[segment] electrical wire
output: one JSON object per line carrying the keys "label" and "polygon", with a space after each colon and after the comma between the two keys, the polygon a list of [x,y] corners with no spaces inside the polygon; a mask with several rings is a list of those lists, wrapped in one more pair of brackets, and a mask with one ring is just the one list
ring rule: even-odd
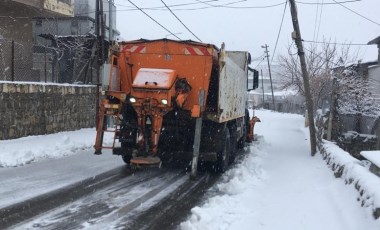
{"label": "electrical wire", "polygon": [[349,8],[341,3],[336,1],[337,0],[331,0],[333,1],[346,9],[355,14],[375,24],[379,26],[380,26],[380,23],[378,23],[368,18],[361,14],[360,14],[357,12]]}
{"label": "electrical wire", "polygon": [[[175,7],[191,5],[197,5],[201,3],[198,2],[194,2],[190,3],[185,3],[179,4],[167,5],[170,7]],[[159,6],[155,7],[147,8],[140,8],[144,10],[145,9],[158,9],[165,10],[165,7]],[[121,6],[123,7],[130,8],[130,10],[137,10],[137,9],[131,6],[127,6],[122,4],[116,4],[115,2],[115,5]],[[204,1],[207,2],[214,2],[219,0],[206,0],[208,1]]]}
{"label": "electrical wire", "polygon": [[316,38],[313,40],[318,40],[320,28],[322,19],[323,6],[324,0],[322,0],[322,3],[320,12],[319,21],[317,33]]}
{"label": "electrical wire", "polygon": [[165,6],[172,14],[188,31],[196,38],[201,42],[203,41],[191,31],[178,17],[167,5],[163,0],[160,1],[165,5]]}
{"label": "electrical wire", "polygon": [[309,2],[295,1],[300,4],[311,5],[334,5],[339,4],[350,3],[362,1],[363,0],[349,0],[347,1],[333,2],[319,3],[319,1],[317,2]]}
{"label": "electrical wire", "polygon": [[214,7],[219,7],[235,9],[255,9],[270,8],[280,6],[286,4],[286,1],[281,3],[269,5],[259,6],[229,6],[229,5],[245,1],[245,0],[238,1],[231,3],[219,5],[216,5],[205,3],[205,1],[195,0],[201,3],[203,3],[209,6],[210,7],[200,8],[197,9],[204,9]]}
{"label": "electrical wire", "polygon": [[254,69],[256,69],[265,59],[265,57],[263,57],[261,61],[256,65]]}
{"label": "electrical wire", "polygon": [[285,14],[287,6],[287,1],[286,1],[282,17],[281,21],[280,26],[277,37],[274,49],[272,56],[271,63],[272,64],[275,54],[278,43],[282,28]]}
{"label": "electrical wire", "polygon": [[352,46],[368,46],[368,44],[360,43],[347,43],[331,42],[326,42],[318,41],[308,40],[302,39],[303,42],[311,43],[322,44],[330,44],[335,45]]}
{"label": "electrical wire", "polygon": [[[304,47],[304,49],[312,54],[317,55],[319,57],[324,59],[324,57],[323,57],[317,53],[308,49],[309,48]],[[330,63],[335,65],[336,66],[342,66],[338,63],[336,63],[332,61],[327,59],[326,61]]]}
{"label": "electrical wire", "polygon": [[152,20],[157,24],[168,32],[175,37],[180,40],[181,40],[178,36],[169,30],[153,18],[143,10],[136,5],[130,0],[128,0],[132,5],[138,9]]}
{"label": "electrical wire", "polygon": [[215,5],[207,3],[206,1],[196,0],[197,2],[205,4],[212,7],[222,7],[231,5],[242,2],[244,2],[247,0],[240,0],[233,2],[228,3],[219,5]]}
{"label": "electrical wire", "polygon": [[[316,40],[315,36],[316,34],[316,28],[318,23],[319,7],[320,4],[318,4],[317,4],[315,20],[314,27],[313,36],[313,40]],[[318,1],[318,3],[319,3],[319,0]]]}
{"label": "electrical wire", "polygon": [[[247,6],[235,7],[229,6],[229,5],[238,3],[243,1],[238,1],[230,3],[218,5],[214,5],[210,6],[212,4],[205,6],[207,7],[186,8],[173,9],[173,7],[176,7],[190,5],[203,3],[204,4],[210,2],[217,1],[219,0],[210,0],[206,1],[200,1],[196,3],[178,4],[172,5],[168,5],[168,7],[170,7],[172,11],[189,11],[202,10],[207,9],[225,7],[223,8],[240,9],[259,9],[270,8],[280,6],[286,3],[287,2],[283,2],[278,4],[269,5],[257,6]],[[117,12],[143,10],[158,10],[162,11],[168,9],[163,6],[149,7],[140,7],[139,9],[135,7],[122,5],[122,6],[130,8],[128,9],[123,9],[115,10],[111,11],[111,12]],[[95,13],[95,11],[85,13],[81,14],[77,14],[76,16],[85,15],[92,14],[90,13]],[[104,11],[105,12],[110,12],[110,11]],[[130,0],[125,0],[128,1]],[[120,5],[122,4],[117,4]]]}
{"label": "electrical wire", "polygon": [[259,60],[262,58],[264,58],[262,57],[266,54],[264,52],[262,55],[256,58],[254,58],[250,61],[253,61],[251,62]]}

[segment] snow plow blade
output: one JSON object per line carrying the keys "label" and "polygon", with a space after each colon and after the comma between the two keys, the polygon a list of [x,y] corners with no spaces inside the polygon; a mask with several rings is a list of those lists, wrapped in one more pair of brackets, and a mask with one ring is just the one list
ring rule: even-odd
{"label": "snow plow blade", "polygon": [[158,157],[135,157],[130,160],[131,165],[138,166],[155,166],[160,167],[161,165],[161,159]]}

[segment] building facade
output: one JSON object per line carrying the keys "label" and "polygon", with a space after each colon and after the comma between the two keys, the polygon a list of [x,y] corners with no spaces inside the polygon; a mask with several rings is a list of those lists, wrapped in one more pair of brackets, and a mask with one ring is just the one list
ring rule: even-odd
{"label": "building facade", "polygon": [[33,34],[33,22],[32,18],[37,17],[68,17],[73,16],[74,10],[73,1],[69,0],[6,0],[4,1],[0,1],[0,13],[1,17],[0,24],[0,80],[17,81],[30,81],[39,80],[38,77],[35,77],[36,71],[33,70],[33,43],[34,39]]}

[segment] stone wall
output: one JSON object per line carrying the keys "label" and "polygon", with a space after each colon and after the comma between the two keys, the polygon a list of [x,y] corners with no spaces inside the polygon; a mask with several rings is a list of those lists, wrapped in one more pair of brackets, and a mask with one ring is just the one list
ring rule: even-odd
{"label": "stone wall", "polygon": [[96,86],[90,86],[50,84],[6,82],[0,82],[0,140],[11,139],[32,135],[39,135],[86,128],[95,126],[95,99]]}
{"label": "stone wall", "polygon": [[369,208],[372,212],[374,218],[376,219],[380,218],[380,203],[379,182],[378,178],[367,169],[363,163],[357,159],[351,156],[351,154],[341,149],[334,143],[323,139],[325,128],[326,118],[319,115],[316,120],[317,132],[317,145],[320,153],[328,166],[334,173],[334,177],[343,179],[346,185],[354,187],[358,193],[357,200],[361,205],[363,207]]}

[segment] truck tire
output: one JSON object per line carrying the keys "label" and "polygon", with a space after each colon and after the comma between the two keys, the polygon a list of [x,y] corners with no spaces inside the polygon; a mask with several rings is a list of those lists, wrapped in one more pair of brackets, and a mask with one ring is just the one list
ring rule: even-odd
{"label": "truck tire", "polygon": [[216,171],[216,172],[221,173],[225,172],[229,164],[230,148],[230,133],[227,127],[226,129],[225,127],[224,131],[220,146],[222,148],[218,148],[221,149],[217,152]]}
{"label": "truck tire", "polygon": [[130,154],[124,154],[123,156],[122,154],[122,159],[125,163],[129,165],[130,163],[130,161],[132,157]]}
{"label": "truck tire", "polygon": [[122,159],[125,163],[129,165],[130,163],[131,158],[132,160],[132,153],[131,155],[132,150],[129,148],[128,147],[126,143],[121,143],[121,146],[120,151],[118,155],[121,155]]}
{"label": "truck tire", "polygon": [[237,147],[238,143],[237,138],[237,134],[236,125],[234,124],[229,128],[230,136],[230,151],[229,160],[229,164],[232,164],[235,160],[237,152]]}
{"label": "truck tire", "polygon": [[245,110],[245,115],[244,120],[245,120],[244,124],[245,123],[243,127],[243,135],[239,141],[238,140],[238,145],[236,146],[240,149],[242,149],[246,146],[245,145],[247,138],[249,130],[249,124],[250,120],[249,113],[248,109]]}

